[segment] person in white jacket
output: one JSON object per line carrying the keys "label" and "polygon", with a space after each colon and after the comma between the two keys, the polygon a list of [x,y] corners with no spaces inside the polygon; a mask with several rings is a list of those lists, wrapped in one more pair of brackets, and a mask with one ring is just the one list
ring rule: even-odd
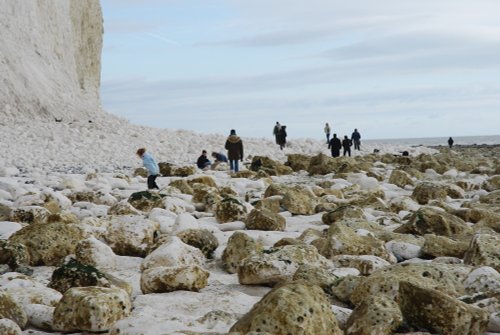
{"label": "person in white jacket", "polygon": [[148,185],[148,189],[159,189],[159,188],[155,181],[159,174],[159,167],[157,163],[153,157],[148,153],[146,153],[146,149],[145,148],[141,148],[137,150],[136,154],[142,159],[143,163],[143,165],[146,169],[148,173],[147,181]]}
{"label": "person in white jacket", "polygon": [[326,123],[324,128],[325,136],[326,134],[327,143],[328,145],[330,141],[330,137],[331,129],[328,123]]}

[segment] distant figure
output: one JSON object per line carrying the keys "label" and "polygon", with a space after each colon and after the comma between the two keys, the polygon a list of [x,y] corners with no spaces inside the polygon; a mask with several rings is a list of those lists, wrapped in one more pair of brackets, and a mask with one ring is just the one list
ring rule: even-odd
{"label": "distant figure", "polygon": [[284,124],[280,129],[278,133],[278,144],[280,145],[280,149],[283,150],[283,149],[286,145],[286,139],[287,135],[286,131],[286,127]]}
{"label": "distant figure", "polygon": [[238,162],[239,160],[243,161],[243,145],[242,141],[239,136],[236,135],[236,132],[233,128],[230,132],[230,136],[227,139],[225,145],[225,149],[228,150],[228,158],[230,165],[231,171],[238,172],[239,170]]}
{"label": "distant figure", "polygon": [[334,133],[332,138],[329,143],[328,148],[331,149],[331,153],[332,157],[339,157],[340,155],[340,150],[342,146],[341,142],[339,138],[336,137],[338,136]]}
{"label": "distant figure", "polygon": [[453,141],[452,137],[449,137],[448,142],[449,148],[453,148],[452,147],[454,143],[454,139]]}
{"label": "distant figure", "polygon": [[342,142],[343,152],[343,156],[346,156],[347,153],[349,157],[350,155],[351,157],[351,151],[350,147],[352,146],[352,141],[347,137],[349,136],[345,135],[343,140]]}
{"label": "distant figure", "polygon": [[159,188],[155,181],[159,174],[159,166],[151,155],[147,153],[145,148],[141,148],[137,150],[136,154],[142,159],[143,163],[143,165],[146,169],[148,173],[147,181],[148,187],[148,189],[159,189]]}
{"label": "distant figure", "polygon": [[327,144],[329,144],[330,140],[330,135],[331,129],[328,123],[326,123],[324,128],[325,136],[326,134]]}
{"label": "distant figure", "polygon": [[405,150],[405,151],[402,152],[402,156],[406,156],[405,157],[409,156],[409,152]]}
{"label": "distant figure", "polygon": [[197,161],[197,165],[199,169],[205,170],[209,168],[211,164],[211,162],[207,157],[207,151],[205,150],[203,150]]}
{"label": "distant figure", "polygon": [[281,129],[281,126],[279,122],[276,122],[276,124],[273,129],[273,134],[275,137],[276,144],[279,144],[278,137],[279,130]]}
{"label": "distant figure", "polygon": [[357,129],[354,129],[354,131],[351,136],[351,139],[354,143],[354,149],[356,150],[360,150],[360,142],[361,136]]}

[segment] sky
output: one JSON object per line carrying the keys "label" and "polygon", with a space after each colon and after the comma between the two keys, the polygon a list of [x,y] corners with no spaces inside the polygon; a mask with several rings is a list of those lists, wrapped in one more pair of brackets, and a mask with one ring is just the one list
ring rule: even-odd
{"label": "sky", "polygon": [[233,128],[241,136],[270,137],[276,120],[287,126],[288,138],[322,138],[326,121],[339,136],[350,135],[356,127],[364,139],[493,135],[500,133],[500,1],[496,0],[349,0],[101,0],[104,17],[104,44],[102,58],[101,98],[104,109],[138,124],[173,129],[187,129],[202,133],[227,133]]}

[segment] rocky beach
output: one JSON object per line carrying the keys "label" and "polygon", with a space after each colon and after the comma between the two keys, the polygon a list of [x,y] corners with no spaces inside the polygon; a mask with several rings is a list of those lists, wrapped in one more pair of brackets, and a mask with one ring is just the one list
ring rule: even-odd
{"label": "rocky beach", "polygon": [[494,148],[442,149],[440,153],[403,156],[391,154],[365,154],[350,158],[332,158],[322,153],[315,155],[289,154],[286,161],[277,161],[265,156],[249,157],[247,169],[231,175],[227,170],[202,172],[191,165],[161,163],[160,192],[145,192],[145,179],[141,168],[129,172],[73,174],[49,173],[43,178],[34,178],[28,173],[1,178],[1,246],[2,326],[8,334],[43,334],[56,332],[107,332],[111,334],[411,334],[479,334],[499,332],[500,248],[500,185],[499,156],[490,154]]}
{"label": "rocky beach", "polygon": [[[363,141],[352,157],[332,158],[324,140],[292,138],[281,151],[272,139],[242,137],[245,149],[241,171],[234,174],[224,162],[212,170],[199,170],[194,163],[201,150],[223,152],[228,129],[215,134],[198,134],[189,130],[155,128],[136,125],[101,109],[100,84],[103,19],[99,0],[67,1],[3,0],[0,12],[0,69],[4,84],[0,86],[0,313],[0,335],[95,334],[123,335],[224,334],[323,335],[416,334],[500,334],[500,145],[433,147]],[[147,191],[147,172],[134,152],[143,146],[160,162],[159,190]]]}

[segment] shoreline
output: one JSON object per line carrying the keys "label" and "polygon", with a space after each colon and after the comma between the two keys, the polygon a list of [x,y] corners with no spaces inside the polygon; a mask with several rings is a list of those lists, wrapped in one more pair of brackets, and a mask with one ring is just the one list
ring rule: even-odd
{"label": "shoreline", "polygon": [[[500,144],[460,144],[456,145],[453,145],[452,150],[469,149],[480,148],[478,149],[487,148],[496,148],[500,147]],[[427,147],[440,150],[443,149],[451,149],[446,145],[432,145]]]}

